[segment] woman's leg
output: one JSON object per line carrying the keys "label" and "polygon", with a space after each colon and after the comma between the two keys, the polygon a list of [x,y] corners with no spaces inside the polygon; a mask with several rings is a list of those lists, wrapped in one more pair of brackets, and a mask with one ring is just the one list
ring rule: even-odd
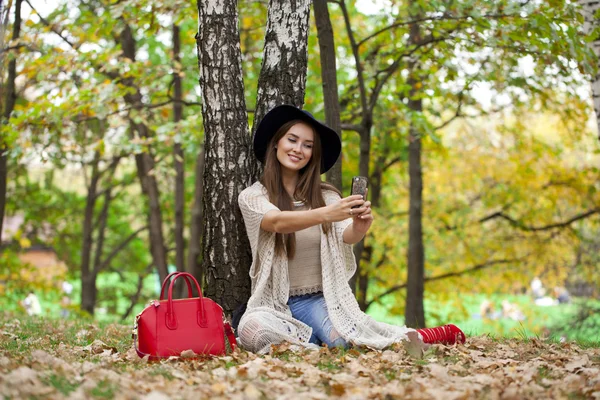
{"label": "woman's leg", "polygon": [[256,312],[256,311],[249,314],[245,314],[240,321],[238,332],[238,341],[241,347],[253,352],[267,352],[271,345],[281,343],[284,339],[283,335],[287,334],[293,337],[296,336],[296,328],[290,323],[281,319],[269,312],[264,311]]}
{"label": "woman's leg", "polygon": [[292,312],[292,316],[302,322],[310,326],[313,330],[310,342],[318,345],[325,344],[329,347],[348,347],[347,343],[334,328],[329,317],[325,300],[322,293],[313,294],[290,297],[288,304]]}

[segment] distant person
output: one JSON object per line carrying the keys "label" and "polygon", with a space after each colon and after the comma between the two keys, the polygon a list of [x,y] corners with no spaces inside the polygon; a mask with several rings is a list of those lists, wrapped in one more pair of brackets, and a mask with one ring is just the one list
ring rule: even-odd
{"label": "distant person", "polygon": [[532,281],[530,285],[532,295],[534,299],[539,299],[545,296],[546,292],[546,291],[540,279],[536,276]]}
{"label": "distant person", "polygon": [[502,317],[510,319],[516,321],[520,321],[525,320],[525,316],[518,306],[518,305],[509,301],[505,299],[502,302]]}
{"label": "distant person", "polygon": [[290,105],[282,105],[270,110],[261,121],[255,134],[253,150],[258,160],[265,165],[261,179],[240,193],[238,201],[243,217],[253,256],[250,272],[251,284],[251,295],[237,329],[240,345],[250,351],[266,354],[272,345],[286,341],[307,346],[324,344],[330,347],[347,347],[352,344],[381,349],[397,342],[453,343],[466,340],[464,333],[454,325],[419,330],[378,322],[361,311],[348,283],[357,268],[351,246],[362,240],[373,222],[371,203],[360,195],[344,197],[334,186],[321,181],[321,176],[335,164],[341,152],[341,143],[337,133],[319,122],[309,113]]}
{"label": "distant person", "polygon": [[62,318],[66,318],[70,315],[69,309],[71,304],[71,300],[70,295],[73,289],[73,285],[66,281],[64,281],[61,286],[63,291],[63,296],[61,300],[61,309],[60,314]]}
{"label": "distant person", "polygon": [[484,319],[493,319],[495,312],[493,303],[488,299],[484,299],[480,305],[480,317]]}
{"label": "distant person", "polygon": [[568,291],[565,287],[557,287],[559,286],[555,287],[554,286],[553,293],[559,304],[565,304],[570,303],[570,295]]}
{"label": "distant person", "polygon": [[41,315],[42,311],[40,303],[38,298],[31,290],[26,298],[21,302],[26,311],[29,316],[34,316]]}

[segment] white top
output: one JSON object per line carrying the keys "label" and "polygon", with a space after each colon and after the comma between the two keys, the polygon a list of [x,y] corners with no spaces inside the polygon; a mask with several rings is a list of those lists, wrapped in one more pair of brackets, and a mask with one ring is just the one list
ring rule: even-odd
{"label": "white top", "polygon": [[[322,272],[320,252],[321,230],[319,224],[305,229],[295,232],[295,253],[293,258],[288,258],[288,268],[290,287],[290,296],[295,296],[316,293],[322,291]],[[309,209],[301,202],[298,204],[294,204],[294,211],[303,211]]]}
{"label": "white top", "polygon": [[[269,211],[279,209],[269,201],[267,191],[258,181],[240,193],[238,201],[244,220],[251,247],[253,259],[250,270],[251,286],[251,296],[238,328],[240,343],[247,350],[259,353],[268,353],[271,344],[286,341],[293,343],[307,345],[312,332],[309,326],[293,318],[287,303],[289,296],[288,262],[286,256],[275,256],[275,233],[262,230],[260,226],[263,217]],[[351,218],[332,224],[332,228],[326,235],[321,228],[321,256],[323,292],[331,322],[339,334],[348,342],[380,349],[403,340],[408,340],[407,333],[415,330],[379,322],[361,311],[348,283],[348,281],[356,271],[356,264],[351,245],[343,243],[343,232],[352,222]],[[339,195],[332,191],[323,191],[324,199],[327,205],[340,201]]]}

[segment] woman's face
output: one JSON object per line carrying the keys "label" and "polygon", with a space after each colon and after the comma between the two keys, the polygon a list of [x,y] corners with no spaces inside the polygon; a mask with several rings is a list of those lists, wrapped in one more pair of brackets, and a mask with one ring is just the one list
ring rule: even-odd
{"label": "woman's face", "polygon": [[312,127],[304,123],[300,122],[292,126],[277,143],[277,158],[283,169],[298,172],[308,164],[312,156],[314,141],[314,133]]}

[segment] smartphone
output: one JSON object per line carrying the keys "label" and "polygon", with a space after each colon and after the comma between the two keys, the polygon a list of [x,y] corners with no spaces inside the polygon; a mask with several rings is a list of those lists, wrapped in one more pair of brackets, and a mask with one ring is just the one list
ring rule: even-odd
{"label": "smartphone", "polygon": [[[364,201],[365,199],[366,202],[366,195],[368,184],[368,180],[366,177],[360,176],[354,176],[352,179],[351,191],[351,195],[362,195]],[[357,208],[360,206],[355,206],[351,208]]]}

